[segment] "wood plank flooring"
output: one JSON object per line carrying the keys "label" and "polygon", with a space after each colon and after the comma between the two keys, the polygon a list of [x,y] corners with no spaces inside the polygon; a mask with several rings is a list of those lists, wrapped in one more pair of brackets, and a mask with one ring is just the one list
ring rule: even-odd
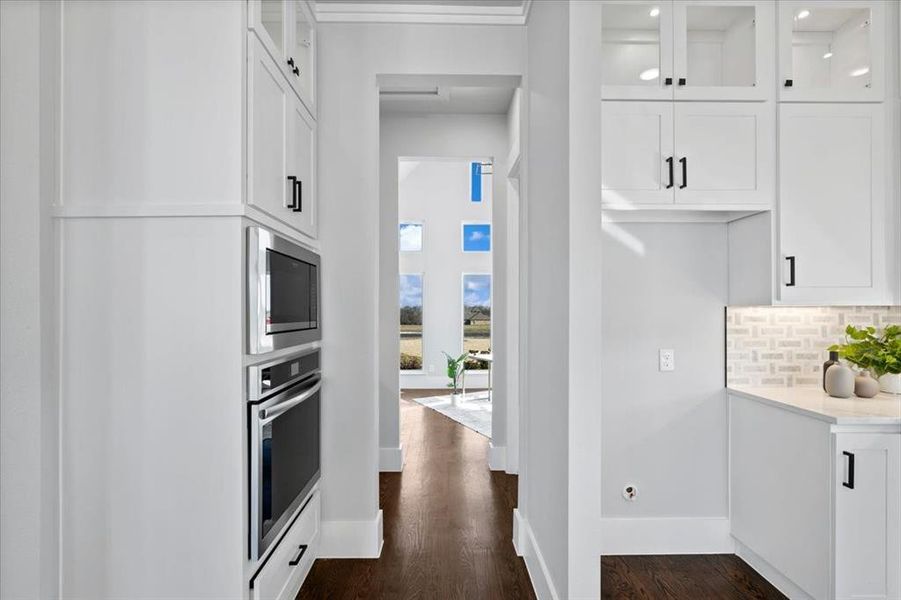
{"label": "wood plank flooring", "polygon": [[489,471],[487,467],[488,439],[431,410],[408,400],[413,397],[424,397],[444,393],[448,390],[419,390],[404,393],[401,402],[401,439],[407,453],[404,473],[384,473],[380,475],[380,500],[384,521],[384,545],[380,559],[371,560],[343,559],[317,560],[298,595],[298,599],[526,599],[535,598],[524,563],[515,553],[512,543],[512,510],[516,505],[517,477]]}
{"label": "wood plank flooring", "polygon": [[718,600],[741,599],[782,600],[787,598],[761,576],[735,555],[681,555],[649,556],[605,556],[601,558],[602,599],[627,600],[638,599],[645,600]]}

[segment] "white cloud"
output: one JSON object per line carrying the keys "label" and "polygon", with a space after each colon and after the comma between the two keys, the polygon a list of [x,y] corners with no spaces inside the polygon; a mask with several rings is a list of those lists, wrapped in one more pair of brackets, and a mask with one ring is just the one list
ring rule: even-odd
{"label": "white cloud", "polygon": [[469,236],[470,241],[478,241],[486,238],[487,237],[485,233],[481,231],[475,230],[470,233],[470,238]]}
{"label": "white cloud", "polygon": [[400,238],[399,243],[401,252],[418,251],[422,251],[422,232],[423,228],[421,224],[403,223],[400,226]]}

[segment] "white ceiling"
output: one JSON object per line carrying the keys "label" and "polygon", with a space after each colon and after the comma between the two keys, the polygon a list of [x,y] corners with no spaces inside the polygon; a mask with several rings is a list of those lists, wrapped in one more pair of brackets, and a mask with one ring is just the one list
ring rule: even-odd
{"label": "white ceiling", "polygon": [[525,24],[531,0],[317,0],[312,3],[315,9],[317,20],[325,22],[384,22],[399,23],[500,24],[520,25]]}

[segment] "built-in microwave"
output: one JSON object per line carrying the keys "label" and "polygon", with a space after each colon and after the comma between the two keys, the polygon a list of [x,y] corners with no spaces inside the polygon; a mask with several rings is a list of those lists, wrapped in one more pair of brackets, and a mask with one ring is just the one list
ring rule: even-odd
{"label": "built-in microwave", "polygon": [[248,244],[247,249],[247,287],[248,353],[258,354],[301,345],[321,339],[320,292],[320,259],[319,255],[261,227],[251,226],[247,229]]}

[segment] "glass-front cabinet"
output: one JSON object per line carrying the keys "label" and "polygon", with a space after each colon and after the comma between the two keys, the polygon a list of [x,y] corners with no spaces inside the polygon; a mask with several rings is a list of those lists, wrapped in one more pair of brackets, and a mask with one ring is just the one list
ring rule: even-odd
{"label": "glass-front cabinet", "polygon": [[782,1],[779,6],[779,31],[780,101],[880,101],[884,99],[885,3],[879,0],[831,0],[801,1]]}
{"label": "glass-front cabinet", "polygon": [[770,1],[744,0],[667,0],[656,2],[604,1],[602,9],[602,95],[604,99],[765,100],[771,92],[775,54],[772,41],[775,36],[774,4]]}
{"label": "glass-front cabinet", "polygon": [[631,99],[664,100],[673,98],[673,20],[673,4],[669,1],[606,1],[601,8],[602,44],[602,98],[607,99]]}
{"label": "glass-front cabinet", "polygon": [[264,47],[278,65],[280,70],[311,113],[315,116],[315,83],[316,79],[315,42],[315,30],[313,18],[306,0],[249,0],[249,27],[254,31]]}

